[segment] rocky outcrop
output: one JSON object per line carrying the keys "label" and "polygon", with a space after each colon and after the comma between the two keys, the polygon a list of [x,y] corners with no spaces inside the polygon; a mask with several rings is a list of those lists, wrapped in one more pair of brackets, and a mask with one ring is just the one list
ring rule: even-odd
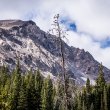
{"label": "rocky outcrop", "polygon": [[[31,67],[34,71],[35,70],[39,68],[42,72],[44,75],[51,74],[51,76],[55,76],[59,73],[61,73],[62,66],[61,65],[61,58],[59,44],[57,43],[58,39],[55,36],[48,34],[40,29],[33,21],[10,20],[9,20],[4,20],[0,21],[0,65],[6,64],[11,70],[15,67],[16,63],[16,55],[19,55],[20,59],[20,63],[23,71],[29,70]],[[68,46],[65,42],[63,42],[65,50],[65,64],[66,70],[69,75],[76,80],[76,82],[80,84],[84,84],[85,81],[88,76],[91,80],[91,83],[94,83],[94,79],[96,79],[98,71],[98,67],[99,63],[95,60],[89,52],[86,52],[82,49],[77,48]],[[109,81],[110,81],[110,70],[105,67],[104,66],[104,71],[106,80]]]}

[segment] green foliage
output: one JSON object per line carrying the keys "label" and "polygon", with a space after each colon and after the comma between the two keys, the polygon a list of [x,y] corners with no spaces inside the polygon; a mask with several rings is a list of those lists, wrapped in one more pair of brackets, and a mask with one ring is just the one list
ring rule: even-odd
{"label": "green foliage", "polygon": [[13,73],[12,75],[13,79],[11,82],[11,88],[10,88],[11,90],[10,93],[11,91],[10,96],[10,109],[12,110],[16,110],[18,105],[19,91],[21,84],[21,75],[19,62],[18,60],[16,68]]}
{"label": "green foliage", "polygon": [[[34,72],[31,70],[29,71],[25,74],[21,73],[20,69],[19,60],[15,69],[12,73],[8,73],[7,69],[4,65],[1,69],[0,67],[0,110],[110,110],[110,84],[107,84],[104,78],[103,68],[101,64],[99,67],[99,73],[98,77],[96,81],[96,85],[92,86],[88,77],[86,84],[87,85],[79,89],[71,82],[69,78],[66,79],[66,85],[63,84],[62,82],[62,78],[60,77],[58,77],[56,82],[53,82],[56,84],[54,84],[49,75],[47,78],[45,78],[41,75],[39,70]],[[67,102],[65,102],[65,97],[66,99],[67,97]],[[67,90],[64,89],[64,85],[66,89]],[[66,93],[66,97],[65,96],[65,91]],[[66,104],[67,106],[67,107],[65,106]]]}
{"label": "green foliage", "polygon": [[78,102],[77,100],[78,103],[77,110],[82,110],[82,102],[81,97],[81,93],[79,93],[78,98]]}
{"label": "green foliage", "polygon": [[52,96],[54,95],[53,92],[54,94],[53,89],[52,79],[51,81],[50,76],[48,76],[44,81],[42,90],[41,94],[42,100],[42,109],[40,110],[53,110],[53,101],[54,97]]}
{"label": "green foliage", "polygon": [[90,82],[89,78],[87,78],[86,87],[86,92],[89,93],[91,92]]}
{"label": "green foliage", "polygon": [[63,97],[64,99],[63,95],[64,97],[64,85],[62,83],[61,77],[58,77],[56,83],[56,95],[55,100],[54,104],[55,102],[54,107],[55,110],[59,110],[59,109],[63,110],[64,105],[63,107],[64,102]]}
{"label": "green foliage", "polygon": [[103,92],[104,98],[103,97],[104,103],[104,110],[108,110],[108,106],[107,97],[107,90],[105,86],[104,88],[104,94]]}
{"label": "green foliage", "polygon": [[18,104],[17,109],[20,110],[27,110],[27,98],[26,89],[26,85],[24,79],[24,77],[22,77],[21,86],[20,87],[18,100]]}
{"label": "green foliage", "polygon": [[35,106],[36,110],[41,110],[41,103],[42,105],[41,100],[41,92],[43,83],[43,79],[39,71],[39,70],[35,72],[35,99],[38,99],[36,100],[35,101],[36,108]]}
{"label": "green foliage", "polygon": [[100,91],[102,92],[104,88],[106,82],[105,81],[104,77],[103,68],[102,64],[99,65],[98,77],[96,81],[96,83]]}

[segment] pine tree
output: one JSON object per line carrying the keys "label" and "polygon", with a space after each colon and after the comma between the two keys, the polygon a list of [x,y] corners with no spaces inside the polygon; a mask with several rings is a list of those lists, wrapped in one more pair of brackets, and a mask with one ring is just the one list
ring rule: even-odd
{"label": "pine tree", "polygon": [[46,82],[44,82],[43,85],[41,93],[41,99],[42,97],[41,103],[42,101],[41,110],[47,110],[47,103],[46,90]]}
{"label": "pine tree", "polygon": [[86,95],[87,97],[86,92],[86,87],[83,87],[82,90],[82,99],[84,104],[86,105],[87,102]]}
{"label": "pine tree", "polygon": [[10,110],[17,110],[18,102],[19,95],[19,91],[21,83],[21,77],[20,66],[19,61],[18,59],[15,71],[13,73],[13,78],[15,78],[11,81],[12,85],[11,83],[11,89],[12,91],[11,90],[10,101]]}
{"label": "pine tree", "polygon": [[78,104],[77,110],[82,110],[82,103],[81,98],[81,94],[80,92],[78,96],[78,102],[77,100]]}
{"label": "pine tree", "polygon": [[107,85],[107,99],[108,105],[107,103],[108,107],[108,110],[110,109],[110,83],[108,84]]}
{"label": "pine tree", "polygon": [[31,69],[27,75],[26,80],[25,78],[27,86],[26,89],[26,94],[27,98],[26,96],[27,102],[27,107],[29,110],[32,109],[32,110],[36,108],[36,101],[35,92],[36,94],[35,87],[35,76],[32,71]]}
{"label": "pine tree", "polygon": [[108,106],[107,99],[107,91],[105,86],[104,89],[104,110],[108,110]]}
{"label": "pine tree", "polygon": [[9,85],[8,84],[10,83],[9,78],[8,71],[7,67],[3,65],[4,66],[0,67],[0,109],[6,109],[7,107],[7,101],[8,95]]}
{"label": "pine tree", "polygon": [[91,87],[89,78],[87,78],[86,87],[86,105],[87,109],[90,109],[91,103],[92,102],[91,97]]}
{"label": "pine tree", "polygon": [[[64,86],[62,82],[62,80],[61,80],[62,78],[59,76],[59,77],[57,77],[57,81],[56,81],[56,96],[55,96],[55,102],[54,102],[55,104],[54,104],[54,110],[59,110],[60,109],[62,110],[63,108],[62,108],[62,105],[64,108],[63,103],[64,103],[63,97],[64,98],[63,96],[64,96]],[[62,109],[61,109],[62,108]]]}
{"label": "pine tree", "polygon": [[0,67],[0,85],[3,85],[4,86],[6,82],[8,77],[9,77],[8,72],[8,68],[7,67],[3,65],[4,66]]}
{"label": "pine tree", "polygon": [[41,75],[39,69],[35,74],[35,93],[36,101],[35,106],[36,104],[35,110],[41,110],[41,92],[43,83],[43,79]]}
{"label": "pine tree", "polygon": [[28,110],[27,106],[26,93],[26,85],[24,81],[24,77],[22,75],[21,87],[20,85],[19,94],[18,103],[17,110]]}
{"label": "pine tree", "polygon": [[41,94],[42,100],[42,109],[40,110],[53,110],[53,98],[54,100],[53,93],[53,86],[52,82],[50,78],[50,76],[48,76],[44,81],[44,82]]}
{"label": "pine tree", "polygon": [[86,83],[86,92],[89,94],[91,91],[90,81],[88,77]]}
{"label": "pine tree", "polygon": [[7,80],[5,83],[5,85],[0,87],[1,91],[0,92],[0,109],[3,110],[1,109],[6,110],[7,110],[8,106],[8,102],[9,90],[10,84],[10,80]]}
{"label": "pine tree", "polygon": [[104,110],[103,98],[103,95],[101,93],[101,101],[100,110]]}
{"label": "pine tree", "polygon": [[106,82],[105,81],[104,77],[103,68],[102,64],[99,65],[99,70],[98,74],[99,74],[97,79],[96,82],[97,85],[100,91],[102,92],[104,88]]}
{"label": "pine tree", "polygon": [[94,98],[93,102],[94,106],[94,110],[100,110],[101,100],[101,96],[99,90],[98,92],[98,87],[96,85],[94,88],[93,94]]}

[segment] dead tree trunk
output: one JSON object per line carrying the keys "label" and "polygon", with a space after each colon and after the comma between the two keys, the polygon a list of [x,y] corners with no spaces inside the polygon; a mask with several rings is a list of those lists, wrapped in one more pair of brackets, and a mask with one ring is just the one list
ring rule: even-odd
{"label": "dead tree trunk", "polygon": [[59,24],[59,15],[58,13],[55,17],[54,15],[54,20],[55,18],[53,26],[54,25],[55,26],[54,30],[56,31],[56,35],[58,39],[60,48],[61,62],[62,69],[62,73],[64,88],[64,100],[65,106],[65,110],[68,110],[68,100],[67,93],[68,95],[67,91],[68,93],[66,86],[66,79],[67,77],[65,69],[65,58],[64,53],[65,55],[64,51],[65,53],[64,46],[63,42],[62,39],[63,36],[64,38],[64,34],[62,37],[62,34],[63,34]]}

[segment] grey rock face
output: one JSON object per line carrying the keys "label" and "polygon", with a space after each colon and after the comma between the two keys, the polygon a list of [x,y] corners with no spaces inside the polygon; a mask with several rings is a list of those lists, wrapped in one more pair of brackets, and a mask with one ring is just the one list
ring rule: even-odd
{"label": "grey rock face", "polygon": [[[61,58],[59,44],[55,42],[58,41],[57,37],[56,37],[52,35],[48,34],[40,29],[33,21],[10,20],[9,20],[4,20],[0,21],[0,66],[4,64],[3,63],[7,65],[11,70],[15,67],[16,63],[16,54],[18,54],[20,58],[20,62],[22,70],[25,71],[29,70],[31,68],[34,70],[39,69],[41,70],[44,76],[47,76],[45,75],[50,74],[53,79],[57,74],[61,73],[62,66],[61,65]],[[89,52],[86,52],[82,49],[77,48],[68,46],[64,41],[63,43],[65,50],[65,65],[67,73],[73,78],[75,79],[78,84],[84,84],[88,76],[91,80],[92,81],[90,82],[94,84],[94,79],[96,79],[98,71],[98,67],[99,63],[95,60]],[[106,80],[109,81],[110,81],[110,70],[105,67],[104,66],[104,71]]]}

